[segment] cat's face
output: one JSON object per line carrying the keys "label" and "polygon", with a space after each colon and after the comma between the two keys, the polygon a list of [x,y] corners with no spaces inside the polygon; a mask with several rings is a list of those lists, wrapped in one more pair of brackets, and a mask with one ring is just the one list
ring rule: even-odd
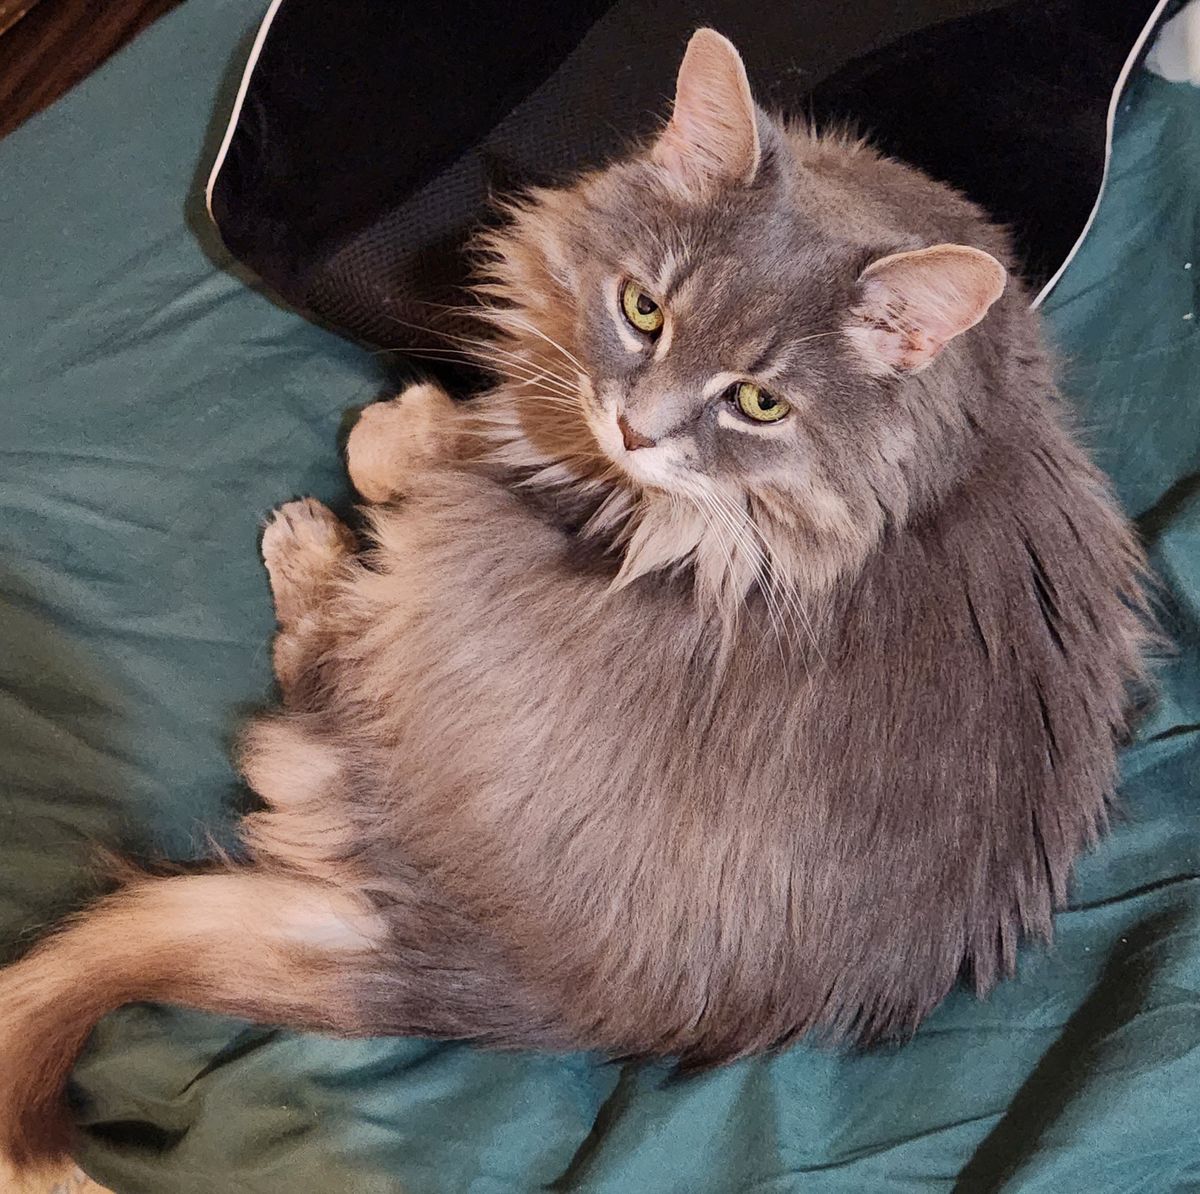
{"label": "cat's face", "polygon": [[869,259],[852,246],[824,244],[791,205],[788,180],[776,164],[758,186],[731,191],[718,203],[691,205],[663,187],[654,170],[628,173],[617,188],[596,185],[589,197],[590,252],[579,263],[573,344],[579,363],[580,401],[588,426],[605,456],[634,484],[684,496],[716,489],[729,496],[811,487],[817,478],[827,490],[831,455],[842,456],[841,442],[890,421],[881,387],[851,360],[854,351],[840,326],[853,302],[853,282]]}
{"label": "cat's face", "polygon": [[493,283],[482,290],[498,299],[497,322],[507,337],[496,360],[523,404],[521,437],[546,480],[614,488],[614,500],[599,513],[603,525],[615,509],[633,522],[626,563],[631,576],[690,556],[722,577],[709,587],[747,590],[769,559],[776,573],[809,569],[818,588],[870,549],[888,515],[878,495],[897,486],[908,456],[937,450],[926,431],[940,416],[898,396],[908,379],[932,364],[947,343],[981,319],[1004,286],[1004,268],[980,250],[898,236],[865,193],[856,203],[842,179],[863,166],[856,145],[808,143],[834,163],[832,178],[803,159],[797,138],[755,108],[737,51],[719,35],[703,29],[693,38],[681,67],[672,119],[654,146],[562,189],[539,191],[513,210],[512,224],[493,238]]}

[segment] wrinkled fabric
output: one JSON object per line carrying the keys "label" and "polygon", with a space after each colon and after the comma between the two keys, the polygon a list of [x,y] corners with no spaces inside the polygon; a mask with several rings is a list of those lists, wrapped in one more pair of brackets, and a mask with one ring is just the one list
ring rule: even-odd
{"label": "wrinkled fabric", "polygon": [[[501,1055],[420,1040],[340,1042],[161,1007],[131,1006],[103,1021],[76,1073],[85,1168],[119,1194],[443,1194],[860,1191],[1162,1192],[1200,1188],[1200,906],[1200,341],[1196,330],[1200,195],[1200,91],[1139,74],[1119,112],[1111,177],[1093,233],[1045,306],[1084,432],[1149,541],[1175,654],[1162,665],[1161,701],[1124,757],[1121,815],[1109,836],[1080,865],[1053,947],[1027,946],[1016,977],[983,1002],[957,992],[906,1047],[852,1056],[803,1046],[686,1080],[659,1066],[616,1066],[588,1056]],[[95,842],[145,856],[196,857],[230,834],[243,800],[227,752],[243,711],[269,698],[270,604],[255,545],[260,519],[275,502],[309,492],[343,506],[348,497],[334,447],[347,409],[373,399],[387,384],[384,363],[274,305],[213,260],[198,213],[207,116],[232,81],[223,75],[254,15],[238,0],[192,0],[78,90],[0,145],[0,936],[6,956],[97,889],[88,861]]]}

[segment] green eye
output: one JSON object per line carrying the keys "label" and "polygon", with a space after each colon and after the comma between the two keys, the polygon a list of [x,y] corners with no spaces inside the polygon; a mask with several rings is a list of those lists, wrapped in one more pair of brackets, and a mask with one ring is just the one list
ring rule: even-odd
{"label": "green eye", "polygon": [[773,397],[752,382],[741,382],[732,387],[731,399],[741,413],[753,421],[766,423],[779,421],[787,415],[791,408],[787,402]]}
{"label": "green eye", "polygon": [[664,322],[664,314],[660,306],[634,281],[626,281],[621,288],[621,302],[623,313],[630,324],[637,330],[647,335],[654,335],[662,329]]}

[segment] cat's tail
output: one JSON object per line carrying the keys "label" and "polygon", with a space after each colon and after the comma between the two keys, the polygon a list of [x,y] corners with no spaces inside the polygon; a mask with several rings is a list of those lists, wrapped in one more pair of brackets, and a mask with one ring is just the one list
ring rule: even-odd
{"label": "cat's tail", "polygon": [[363,1031],[347,979],[356,959],[369,969],[368,957],[382,940],[384,927],[365,900],[331,884],[252,868],[200,875],[137,879],[93,906],[0,974],[0,1156],[24,1174],[65,1159],[72,1143],[64,1092],[73,1064],[97,1020],[129,1001],[162,1001],[289,1026],[354,1035]]}

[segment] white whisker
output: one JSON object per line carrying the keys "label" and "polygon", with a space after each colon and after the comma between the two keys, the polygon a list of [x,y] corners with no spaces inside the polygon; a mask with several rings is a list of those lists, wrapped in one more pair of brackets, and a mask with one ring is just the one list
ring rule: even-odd
{"label": "white whisker", "polygon": [[494,357],[482,344],[474,351],[436,346],[423,349],[406,350],[410,356],[476,365],[486,365],[492,367],[501,376],[514,376],[518,379],[545,384],[559,390],[566,396],[577,397],[578,391],[571,382],[559,380],[559,375],[537,371],[534,366],[517,357],[510,361]]}
{"label": "white whisker", "polygon": [[[385,313],[385,317],[398,325],[434,336],[440,340],[452,341],[468,347],[462,350],[439,344],[421,351],[435,351],[445,353],[460,353],[465,361],[478,362],[489,357],[495,365],[499,363],[498,357],[532,370],[536,367],[519,354],[498,344],[494,341],[424,326],[404,320],[390,313]],[[547,366],[543,371],[565,386],[573,388],[573,380]],[[567,351],[531,326],[530,328],[562,353]],[[573,362],[580,371],[587,373],[572,357]]]}
{"label": "white whisker", "polygon": [[557,341],[530,322],[517,315],[515,311],[507,309],[497,309],[497,318],[503,321],[510,321],[539,337],[562,354],[569,363],[582,373],[586,374],[587,370],[578,359]]}
{"label": "white whisker", "polygon": [[[790,611],[794,624],[802,624],[806,634],[822,664],[826,662],[817,635],[810,618],[790,579],[785,579],[773,565],[771,571],[771,586],[782,601],[786,609]],[[746,510],[745,517],[746,523],[761,543],[769,561],[774,561],[774,555],[771,551],[769,542],[751,513]],[[766,580],[759,582],[766,588]]]}
{"label": "white whisker", "polygon": [[774,556],[769,543],[750,511],[736,508],[728,497],[718,491],[715,498],[728,509],[730,517],[735,518],[742,533],[751,532],[762,548],[753,551],[756,579],[773,618],[785,626],[790,625],[793,633],[799,634],[802,629],[824,663],[818,640],[809,618],[793,589],[782,582],[777,569],[773,565]]}
{"label": "white whisker", "polygon": [[726,497],[718,491],[710,491],[707,497],[721,514],[726,524],[731,530],[742,552],[750,562],[768,611],[768,617],[782,659],[783,653],[781,630],[787,627],[780,611],[776,597],[765,583],[764,570],[766,558],[761,550],[746,534],[747,517],[744,511],[739,512]]}

